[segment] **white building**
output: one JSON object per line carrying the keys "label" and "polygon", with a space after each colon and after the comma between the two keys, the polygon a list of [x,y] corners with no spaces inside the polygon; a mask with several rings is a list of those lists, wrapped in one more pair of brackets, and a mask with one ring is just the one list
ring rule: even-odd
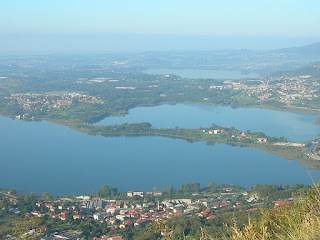
{"label": "white building", "polygon": [[99,213],[95,213],[93,216],[94,220],[96,220],[100,221],[104,220],[104,214]]}
{"label": "white building", "polygon": [[142,192],[133,192],[133,196],[138,196],[143,197],[144,195],[144,193]]}

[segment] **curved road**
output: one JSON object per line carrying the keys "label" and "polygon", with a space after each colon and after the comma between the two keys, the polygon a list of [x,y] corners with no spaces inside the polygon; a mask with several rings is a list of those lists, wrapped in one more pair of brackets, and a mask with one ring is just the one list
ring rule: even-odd
{"label": "curved road", "polygon": [[315,160],[320,160],[320,157],[315,153],[317,146],[318,148],[319,141],[317,140],[315,141],[313,141],[311,146],[306,149],[305,154],[308,157]]}

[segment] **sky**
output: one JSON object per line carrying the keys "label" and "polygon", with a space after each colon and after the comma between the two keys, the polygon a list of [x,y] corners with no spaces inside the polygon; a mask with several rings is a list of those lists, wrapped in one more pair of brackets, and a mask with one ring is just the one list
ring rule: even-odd
{"label": "sky", "polygon": [[39,51],[104,51],[177,50],[198,50],[232,48],[267,49],[302,45],[320,41],[320,0],[194,0],[73,0],[56,0],[52,1],[40,0],[10,0],[1,2],[0,15],[0,52]]}

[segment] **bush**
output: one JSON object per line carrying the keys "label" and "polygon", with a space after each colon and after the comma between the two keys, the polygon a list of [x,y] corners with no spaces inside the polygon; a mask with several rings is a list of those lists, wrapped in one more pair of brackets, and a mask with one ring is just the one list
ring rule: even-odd
{"label": "bush", "polygon": [[233,239],[242,240],[249,240],[288,239],[320,239],[320,189],[319,185],[315,185],[308,191],[307,195],[299,200],[294,201],[291,205],[286,205],[274,208],[273,210],[264,210],[261,217],[257,220],[251,222],[242,229],[239,229],[236,222],[234,224],[233,235]]}

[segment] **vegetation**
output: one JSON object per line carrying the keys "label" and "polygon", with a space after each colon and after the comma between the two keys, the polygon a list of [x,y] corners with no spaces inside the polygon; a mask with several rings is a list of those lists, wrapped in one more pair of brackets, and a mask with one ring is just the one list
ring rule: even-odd
{"label": "vegetation", "polygon": [[98,198],[96,197],[103,198],[115,198],[113,197],[117,196],[117,188],[111,188],[108,186],[103,186],[96,192],[97,191],[93,191],[91,195],[94,198]]}
{"label": "vegetation", "polygon": [[[303,144],[295,146],[290,144],[286,145],[277,145],[274,143],[287,143],[287,139],[284,137],[270,137],[261,132],[252,132],[248,130],[244,132],[238,130],[232,127],[228,127],[226,128],[212,124],[209,128],[191,129],[186,129],[177,127],[175,128],[163,129],[153,128],[150,123],[134,123],[130,124],[124,123],[126,124],[104,126],[80,124],[71,125],[75,130],[84,132],[93,135],[111,136],[132,135],[145,135],[160,136],[184,139],[188,141],[205,141],[209,143],[219,142],[220,143],[225,143],[236,146],[257,148],[270,153],[275,154],[290,160],[297,160],[301,164],[313,168],[319,169],[320,163],[319,164],[315,161],[310,160],[304,156],[305,148]],[[216,134],[213,132],[218,131]]]}
{"label": "vegetation", "polygon": [[[221,135],[212,138],[203,134],[195,129],[155,129],[148,123],[113,125],[115,126],[92,126],[87,124],[95,123],[108,116],[128,114],[128,110],[138,106],[152,106],[164,104],[191,103],[222,105],[234,107],[261,107],[295,111],[312,112],[319,113],[319,69],[319,62],[295,70],[267,76],[263,78],[235,80],[211,79],[194,79],[184,78],[174,75],[150,75],[142,72],[147,61],[149,66],[154,65],[175,63],[177,68],[190,67],[188,54],[180,54],[180,57],[172,56],[167,56],[167,63],[154,56],[142,56],[130,58],[125,65],[115,65],[114,60],[119,60],[119,56],[106,56],[102,62],[97,58],[93,57],[85,61],[74,62],[66,57],[45,58],[47,63],[43,66],[43,58],[33,57],[18,59],[8,59],[1,66],[4,76],[0,82],[0,115],[27,120],[46,120],[69,126],[74,129],[92,134],[108,136],[117,135],[155,135],[182,138],[192,141],[222,142],[242,146],[258,148],[271,153],[277,154],[288,159],[293,159],[306,166],[319,169],[320,163],[304,157],[304,149],[300,147],[276,146],[270,143],[279,141],[286,142],[286,138],[278,138],[268,137],[268,144],[258,144],[255,139],[267,137],[260,133],[252,133],[252,138],[241,139],[225,137]],[[194,66],[200,66],[218,56],[199,57],[199,53],[192,53],[198,59]],[[237,53],[234,57],[241,66],[244,61],[239,61]],[[263,64],[258,63],[254,64],[258,70]],[[30,65],[30,60],[34,64],[32,68],[26,67]],[[308,74],[313,76],[299,76]],[[262,62],[266,61],[265,55]],[[274,66],[279,66],[277,61]]]}
{"label": "vegetation", "polygon": [[253,190],[253,192],[257,194],[263,201],[267,202],[274,201],[280,199],[287,199],[292,197],[294,193],[302,192],[306,192],[309,190],[309,186],[304,185],[300,184],[296,184],[291,186],[287,185],[276,185],[267,184],[263,185],[256,185]]}
{"label": "vegetation", "polygon": [[320,218],[319,214],[320,210],[320,190],[319,185],[314,185],[305,197],[298,201],[294,201],[293,204],[284,205],[271,210],[263,210],[260,219],[250,221],[244,228],[239,227],[236,221],[234,225],[233,239],[242,240],[258,240],[262,239],[266,240],[271,239],[320,239]]}
{"label": "vegetation", "polygon": [[[155,239],[173,239],[177,240],[190,239],[226,239],[232,237],[232,229],[233,219],[237,219],[239,225],[244,226],[248,221],[248,214],[245,212],[233,213],[221,212],[215,219],[211,220],[207,220],[202,218],[198,216],[184,217],[176,217],[169,220],[165,220],[158,223],[156,222],[147,226],[145,229],[141,229],[137,228],[124,230],[119,232],[124,236],[125,239],[143,240]],[[258,218],[260,215],[259,210],[251,214],[251,218]]]}
{"label": "vegetation", "polygon": [[[82,232],[82,239],[90,239],[106,234],[120,234],[126,239],[142,240],[153,239],[235,239],[261,239],[262,226],[268,227],[268,233],[264,232],[263,234],[269,234],[267,239],[274,239],[275,234],[282,234],[279,226],[284,223],[296,228],[305,220],[307,215],[312,218],[318,218],[319,205],[319,187],[313,187],[310,191],[308,186],[299,184],[290,186],[274,185],[258,185],[247,190],[240,186],[230,185],[218,185],[211,183],[201,189],[199,183],[186,183],[176,189],[171,186],[162,190],[162,195],[139,198],[128,198],[125,193],[117,192],[117,189],[103,186],[97,191],[92,193],[99,198],[120,199],[126,201],[143,202],[191,197],[199,202],[224,196],[230,196],[229,203],[232,205],[221,208],[208,207],[202,206],[199,211],[207,211],[209,216],[215,216],[212,220],[195,213],[191,213],[152,223],[144,227],[136,227],[130,226],[123,229],[109,229],[107,223],[102,223],[91,218],[77,219],[72,218],[73,210],[79,214],[93,214],[97,209],[80,209],[80,202],[76,201],[75,196],[65,197],[51,196],[46,193],[39,196],[33,193],[29,194],[15,193],[16,199],[10,199],[6,196],[0,196],[0,237],[2,232],[10,235],[32,239],[38,235],[70,230]],[[63,221],[45,214],[49,211],[43,205],[39,207],[34,203],[48,202],[56,207],[62,205],[66,208],[76,206],[70,212],[66,213],[67,219]],[[299,199],[291,205],[286,205],[280,208],[275,208],[271,201],[291,198]],[[242,193],[247,192],[249,196],[257,196],[257,200],[252,203],[248,202]],[[43,217],[27,215],[34,211],[39,211]],[[10,213],[9,208],[16,208],[22,213]],[[248,238],[249,234],[255,234],[255,238]],[[299,214],[290,212],[299,210]],[[316,230],[316,226],[312,224],[312,229]],[[235,197],[231,197],[230,190]],[[287,221],[283,214],[287,214]],[[144,213],[149,213],[146,208]],[[30,234],[25,235],[26,231]],[[30,232],[31,228],[35,230]]]}

